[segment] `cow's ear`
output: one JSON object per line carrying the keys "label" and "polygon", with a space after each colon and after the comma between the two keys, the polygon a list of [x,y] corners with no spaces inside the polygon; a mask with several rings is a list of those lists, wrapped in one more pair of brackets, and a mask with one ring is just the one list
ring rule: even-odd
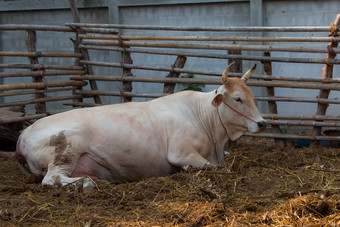
{"label": "cow's ear", "polygon": [[221,103],[222,102],[224,97],[223,96],[221,93],[218,93],[218,95],[217,93],[212,101],[212,105],[215,107],[218,107]]}

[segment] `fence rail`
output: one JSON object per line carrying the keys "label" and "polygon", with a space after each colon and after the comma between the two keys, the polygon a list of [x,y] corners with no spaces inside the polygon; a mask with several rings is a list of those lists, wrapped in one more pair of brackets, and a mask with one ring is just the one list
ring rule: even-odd
{"label": "fence rail", "polygon": [[253,26],[245,27],[229,27],[207,26],[162,26],[140,25],[132,25],[110,24],[105,24],[83,23],[65,23],[66,26],[82,28],[110,28],[123,29],[146,30],[154,30],[177,31],[200,31],[223,32],[329,32],[329,26],[303,26],[281,27],[261,27],[257,26],[251,27]]}

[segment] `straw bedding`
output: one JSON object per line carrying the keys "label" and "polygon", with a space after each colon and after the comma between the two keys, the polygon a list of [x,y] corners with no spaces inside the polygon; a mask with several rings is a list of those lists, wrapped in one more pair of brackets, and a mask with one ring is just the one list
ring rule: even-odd
{"label": "straw bedding", "polygon": [[191,168],[173,175],[147,179],[137,182],[126,183],[115,185],[104,182],[96,182],[97,189],[84,191],[79,187],[71,186],[56,188],[41,185],[38,178],[30,177],[25,177],[18,168],[13,152],[0,152],[0,226],[154,226],[298,226],[306,225],[315,226],[340,226],[340,148],[329,148],[318,146],[300,149],[288,148],[278,148],[271,140],[247,139],[242,139],[235,142],[229,150],[230,154],[225,156],[224,164],[216,169],[195,170]]}

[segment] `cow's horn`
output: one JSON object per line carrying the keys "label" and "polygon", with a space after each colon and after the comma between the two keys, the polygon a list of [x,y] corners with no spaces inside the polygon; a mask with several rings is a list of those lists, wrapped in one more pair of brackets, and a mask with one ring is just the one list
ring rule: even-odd
{"label": "cow's horn", "polygon": [[222,75],[222,79],[224,84],[227,84],[229,79],[228,78],[228,74],[232,66],[235,62],[232,62],[232,64],[231,62],[223,72]]}
{"label": "cow's horn", "polygon": [[244,74],[241,79],[245,82],[249,79],[255,70],[256,68],[256,64]]}

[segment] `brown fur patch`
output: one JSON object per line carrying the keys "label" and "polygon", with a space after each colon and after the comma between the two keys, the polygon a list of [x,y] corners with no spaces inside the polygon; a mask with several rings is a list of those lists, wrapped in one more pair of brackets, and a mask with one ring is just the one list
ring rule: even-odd
{"label": "brown fur patch", "polygon": [[67,142],[66,137],[63,130],[62,132],[61,130],[57,136],[55,135],[52,136],[50,140],[50,146],[55,146],[55,151],[57,154],[61,153],[65,150],[67,146]]}
{"label": "brown fur patch", "polygon": [[62,131],[57,135],[53,135],[50,140],[50,146],[54,146],[55,148],[55,157],[54,162],[53,164],[57,165],[70,164],[73,156],[68,152],[68,149],[70,146],[67,141],[64,131]]}

